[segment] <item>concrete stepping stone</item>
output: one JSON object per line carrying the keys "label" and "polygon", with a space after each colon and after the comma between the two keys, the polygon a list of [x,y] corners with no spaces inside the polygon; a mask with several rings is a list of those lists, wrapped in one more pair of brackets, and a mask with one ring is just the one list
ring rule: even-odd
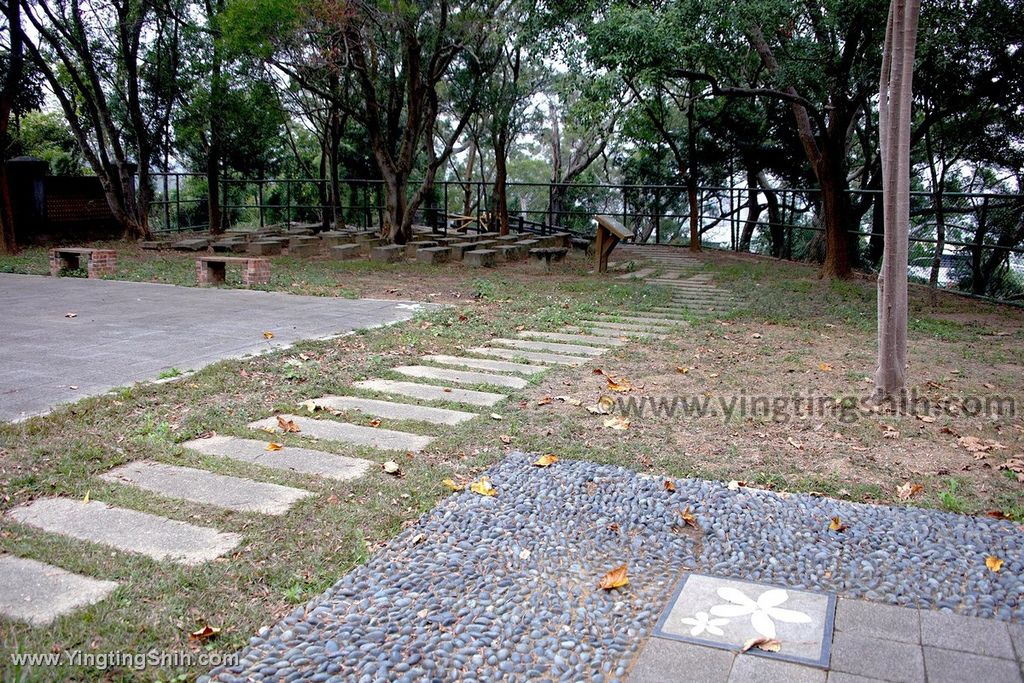
{"label": "concrete stepping stone", "polygon": [[531,375],[547,371],[547,367],[519,363],[444,355],[426,355],[423,359],[437,364],[491,371],[496,372],[504,372]]}
{"label": "concrete stepping stone", "polygon": [[611,338],[598,335],[575,334],[552,332],[528,331],[519,332],[519,337],[530,339],[540,339],[558,342],[586,344],[590,345],[605,346],[621,346],[628,343],[618,338]]}
{"label": "concrete stepping stone", "polygon": [[123,483],[166,496],[242,512],[254,512],[271,515],[285,514],[296,501],[314,494],[306,490],[213,473],[203,470],[149,461],[135,461],[121,466],[101,475],[102,479],[116,483]]}
{"label": "concrete stepping stone", "polygon": [[214,559],[233,549],[240,541],[240,534],[224,532],[130,509],[115,507],[100,501],[85,501],[66,498],[43,498],[13,509],[7,513],[10,519],[45,531],[111,547],[126,552],[145,555],[159,561],[168,560],[187,565],[195,565]]}
{"label": "concrete stepping stone", "polygon": [[423,400],[442,401],[481,406],[492,406],[508,397],[503,394],[462,389],[441,387],[440,386],[382,379],[373,379],[354,382],[353,386],[383,393],[403,396]]}
{"label": "concrete stepping stone", "polygon": [[521,389],[530,385],[527,381],[519,377],[491,374],[472,371],[424,366],[399,366],[391,369],[394,371],[407,376],[422,379],[431,379],[459,384],[474,385],[490,385],[513,389]]}
{"label": "concrete stepping stone", "polygon": [[653,324],[646,324],[640,325],[636,324],[612,322],[599,320],[581,320],[580,324],[596,328],[598,327],[610,330],[616,330],[628,333],[632,332],[645,333],[666,333],[671,331],[672,326]]}
{"label": "concrete stepping stone", "polygon": [[312,400],[319,407],[343,411],[355,411],[376,417],[387,419],[425,422],[433,424],[456,425],[479,416],[475,413],[448,409],[348,396],[327,396]]}
{"label": "concrete stepping stone", "polygon": [[511,339],[498,338],[490,340],[489,344],[496,344],[524,350],[560,353],[570,355],[595,356],[603,354],[607,349],[590,346],[539,341],[531,341],[520,339]]}
{"label": "concrete stepping stone", "polygon": [[622,323],[631,324],[656,324],[673,327],[688,324],[688,321],[671,318],[659,317],[655,317],[644,315],[617,315],[614,320]]}
{"label": "concrete stepping stone", "polygon": [[476,347],[469,349],[465,352],[498,358],[515,360],[520,359],[552,365],[565,365],[574,367],[590,361],[591,357],[584,357],[542,352],[533,352],[514,349],[495,347]]}
{"label": "concrete stepping stone", "polygon": [[643,268],[633,272],[629,272],[625,274],[616,276],[616,279],[626,280],[635,278],[644,279],[652,275],[656,272],[656,268]]}
{"label": "concrete stepping stone", "polygon": [[367,472],[372,463],[363,459],[347,457],[310,449],[286,446],[276,451],[267,451],[267,441],[224,436],[214,436],[209,438],[193,440],[180,444],[185,448],[207,455],[223,457],[233,460],[270,468],[344,481],[358,478]]}
{"label": "concrete stepping stone", "polygon": [[0,615],[10,619],[25,622],[33,626],[45,626],[61,616],[104,599],[118,586],[117,582],[96,579],[69,572],[58,567],[34,560],[3,554],[0,558],[0,576],[4,577],[0,585]]}
{"label": "concrete stepping stone", "polygon": [[608,338],[620,339],[652,337],[657,338],[662,338],[665,336],[650,331],[638,330],[626,330],[606,327],[598,325],[593,325],[586,329],[581,327],[573,326],[566,326],[561,329],[572,333],[593,335]]}
{"label": "concrete stepping stone", "polygon": [[[321,420],[286,414],[279,417],[293,422],[300,430],[297,435],[308,438],[335,441],[360,446],[369,446],[384,450],[412,451],[417,453],[430,444],[434,437],[325,419]],[[278,425],[277,417],[271,417],[260,421],[252,422],[248,426],[255,429],[281,431]]]}
{"label": "concrete stepping stone", "polygon": [[669,320],[669,321],[677,319],[685,314],[685,309],[672,310],[671,312],[660,312],[648,309],[642,312],[645,317],[663,320]]}

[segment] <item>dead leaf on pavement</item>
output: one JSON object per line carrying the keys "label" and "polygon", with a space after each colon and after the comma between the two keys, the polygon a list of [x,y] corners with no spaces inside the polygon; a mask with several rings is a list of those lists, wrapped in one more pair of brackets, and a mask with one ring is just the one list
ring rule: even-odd
{"label": "dead leaf on pavement", "polygon": [[630,426],[631,423],[629,419],[619,416],[615,416],[607,419],[603,422],[605,428],[609,428],[615,430],[627,430]]}
{"label": "dead leaf on pavement", "polygon": [[741,652],[746,652],[753,648],[759,649],[763,651],[772,652],[779,652],[781,649],[781,643],[778,639],[768,638],[762,636],[746,640],[741,649]]}
{"label": "dead leaf on pavement", "polygon": [[189,634],[189,639],[199,641],[201,642],[216,637],[222,630],[218,627],[212,627],[206,624],[205,626]]}
{"label": "dead leaf on pavement", "polygon": [[1005,561],[995,556],[990,555],[986,557],[985,563],[988,569],[994,573],[998,573],[1002,568]]}
{"label": "dead leaf on pavement", "polygon": [[836,516],[831,518],[829,526],[829,529],[833,531],[840,532],[847,530],[847,525],[843,523],[840,518],[841,517]]}
{"label": "dead leaf on pavement", "polygon": [[280,416],[276,417],[278,425],[282,432],[289,433],[297,433],[301,431],[299,427],[295,424],[293,420],[286,420]]}
{"label": "dead leaf on pavement", "polygon": [[274,333],[270,331],[266,331],[263,333],[263,337],[268,340],[273,338],[274,337]]}
{"label": "dead leaf on pavement", "polygon": [[382,421],[378,418],[373,418],[375,419],[370,420],[368,424],[372,427],[379,427]]}
{"label": "dead leaf on pavement", "polygon": [[677,489],[673,481],[666,478],[663,482],[663,488],[669,492],[673,492]]}
{"label": "dead leaf on pavement", "polygon": [[555,400],[563,402],[577,407],[582,405],[582,401],[578,399],[573,398],[569,396],[555,396]]}
{"label": "dead leaf on pavement", "polygon": [[532,463],[535,466],[539,467],[544,468],[548,467],[558,461],[558,457],[553,454],[547,454],[542,456]]}
{"label": "dead leaf on pavement", "polygon": [[469,485],[470,490],[475,493],[485,496],[497,496],[497,491],[491,484],[487,477],[482,477],[481,479]]}
{"label": "dead leaf on pavement", "polygon": [[387,461],[382,464],[382,469],[384,473],[396,476],[401,476],[401,472],[400,467],[397,462],[391,461]]}
{"label": "dead leaf on pavement", "polygon": [[267,443],[267,445],[265,450],[270,451],[278,451],[284,448],[282,444],[274,442]]}
{"label": "dead leaf on pavement", "polygon": [[907,482],[897,487],[896,491],[897,493],[897,497],[901,500],[908,500],[912,497],[923,491],[923,486],[920,484],[912,484],[911,482]]}
{"label": "dead leaf on pavement", "polygon": [[620,566],[607,572],[601,579],[599,583],[599,587],[607,591],[627,585],[629,581],[627,574],[628,567],[626,563]]}

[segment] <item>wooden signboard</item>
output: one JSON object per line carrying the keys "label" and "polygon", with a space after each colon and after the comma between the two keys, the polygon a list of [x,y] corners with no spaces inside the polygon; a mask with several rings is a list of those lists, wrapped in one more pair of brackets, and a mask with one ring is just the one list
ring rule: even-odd
{"label": "wooden signboard", "polygon": [[597,269],[599,273],[607,272],[608,260],[610,253],[621,240],[631,239],[634,235],[617,220],[611,216],[599,215],[594,217],[598,224],[595,243],[595,249],[597,260]]}

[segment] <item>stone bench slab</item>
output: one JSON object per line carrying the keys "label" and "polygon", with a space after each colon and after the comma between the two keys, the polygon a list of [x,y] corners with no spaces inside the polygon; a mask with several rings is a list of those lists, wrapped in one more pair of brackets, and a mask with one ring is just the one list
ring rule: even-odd
{"label": "stone bench slab", "polygon": [[354,382],[353,386],[383,393],[404,396],[421,400],[442,401],[481,406],[493,406],[508,397],[502,394],[444,387],[416,383],[381,379],[372,379]]}
{"label": "stone bench slab", "polygon": [[[323,420],[291,415],[280,415],[283,419],[293,421],[300,430],[297,435],[314,439],[335,441],[358,446],[368,446],[384,450],[410,451],[419,452],[433,441],[433,437],[324,419]],[[273,429],[280,432],[276,416],[250,423],[249,427],[255,429]]]}
{"label": "stone bench slab", "polygon": [[584,357],[552,353],[528,351],[517,349],[497,347],[475,347],[467,350],[467,352],[501,359],[507,359],[512,361],[523,360],[551,365],[565,365],[574,367],[590,361],[591,357]]}
{"label": "stone bench slab", "polygon": [[136,461],[120,466],[100,476],[110,482],[127,484],[165,496],[242,512],[253,512],[274,515],[285,514],[295,502],[314,494],[301,489],[217,474],[203,470],[148,461]]}
{"label": "stone bench slab", "polygon": [[607,349],[584,345],[537,341],[531,341],[520,339],[508,339],[499,338],[490,340],[490,343],[530,351],[552,352],[569,355],[586,356],[596,356],[604,353]]}
{"label": "stone bench slab", "polygon": [[267,441],[224,436],[214,436],[206,439],[197,439],[183,443],[182,447],[207,455],[223,457],[238,461],[275,469],[322,477],[342,481],[358,478],[366,473],[372,463],[366,460],[338,455],[310,449],[286,446],[276,451],[266,450]]}
{"label": "stone bench slab", "polygon": [[459,384],[478,385],[490,385],[513,389],[521,389],[526,387],[530,384],[522,378],[503,375],[497,375],[479,372],[422,366],[398,366],[392,370],[407,376],[422,379],[431,379]]}
{"label": "stone bench slab", "polygon": [[444,355],[426,355],[423,359],[437,364],[497,372],[513,373],[527,375],[531,375],[547,371],[546,367],[511,362]]}
{"label": "stone bench slab", "polygon": [[557,342],[574,343],[602,346],[621,346],[627,343],[621,339],[595,335],[575,334],[552,332],[533,331],[529,330],[518,333],[520,337],[530,339],[539,339]]}
{"label": "stone bench slab", "polygon": [[372,416],[386,419],[425,422],[433,424],[457,425],[477,417],[476,413],[447,409],[348,396],[327,396],[312,400],[319,407],[343,411],[356,411]]}
{"label": "stone bench slab", "polygon": [[0,615],[10,619],[25,622],[33,626],[45,626],[61,616],[103,600],[118,586],[117,582],[96,579],[69,572],[58,567],[31,559],[21,558],[11,555],[1,555],[0,560],[0,576],[4,577],[0,585]]}
{"label": "stone bench slab", "polygon": [[85,501],[66,498],[43,498],[13,509],[7,515],[13,520],[45,531],[111,547],[126,552],[145,555],[159,561],[167,560],[187,565],[199,564],[223,555],[236,547],[241,538],[239,534],[220,531],[129,509],[111,506],[101,501]]}

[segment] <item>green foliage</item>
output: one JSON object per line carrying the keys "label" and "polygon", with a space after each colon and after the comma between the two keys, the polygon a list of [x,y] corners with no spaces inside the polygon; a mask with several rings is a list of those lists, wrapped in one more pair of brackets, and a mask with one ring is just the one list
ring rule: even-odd
{"label": "green foliage", "polygon": [[62,116],[54,112],[44,112],[35,111],[25,114],[14,132],[13,143],[16,155],[26,155],[39,158],[47,162],[50,175],[83,175],[85,165],[77,142]]}

